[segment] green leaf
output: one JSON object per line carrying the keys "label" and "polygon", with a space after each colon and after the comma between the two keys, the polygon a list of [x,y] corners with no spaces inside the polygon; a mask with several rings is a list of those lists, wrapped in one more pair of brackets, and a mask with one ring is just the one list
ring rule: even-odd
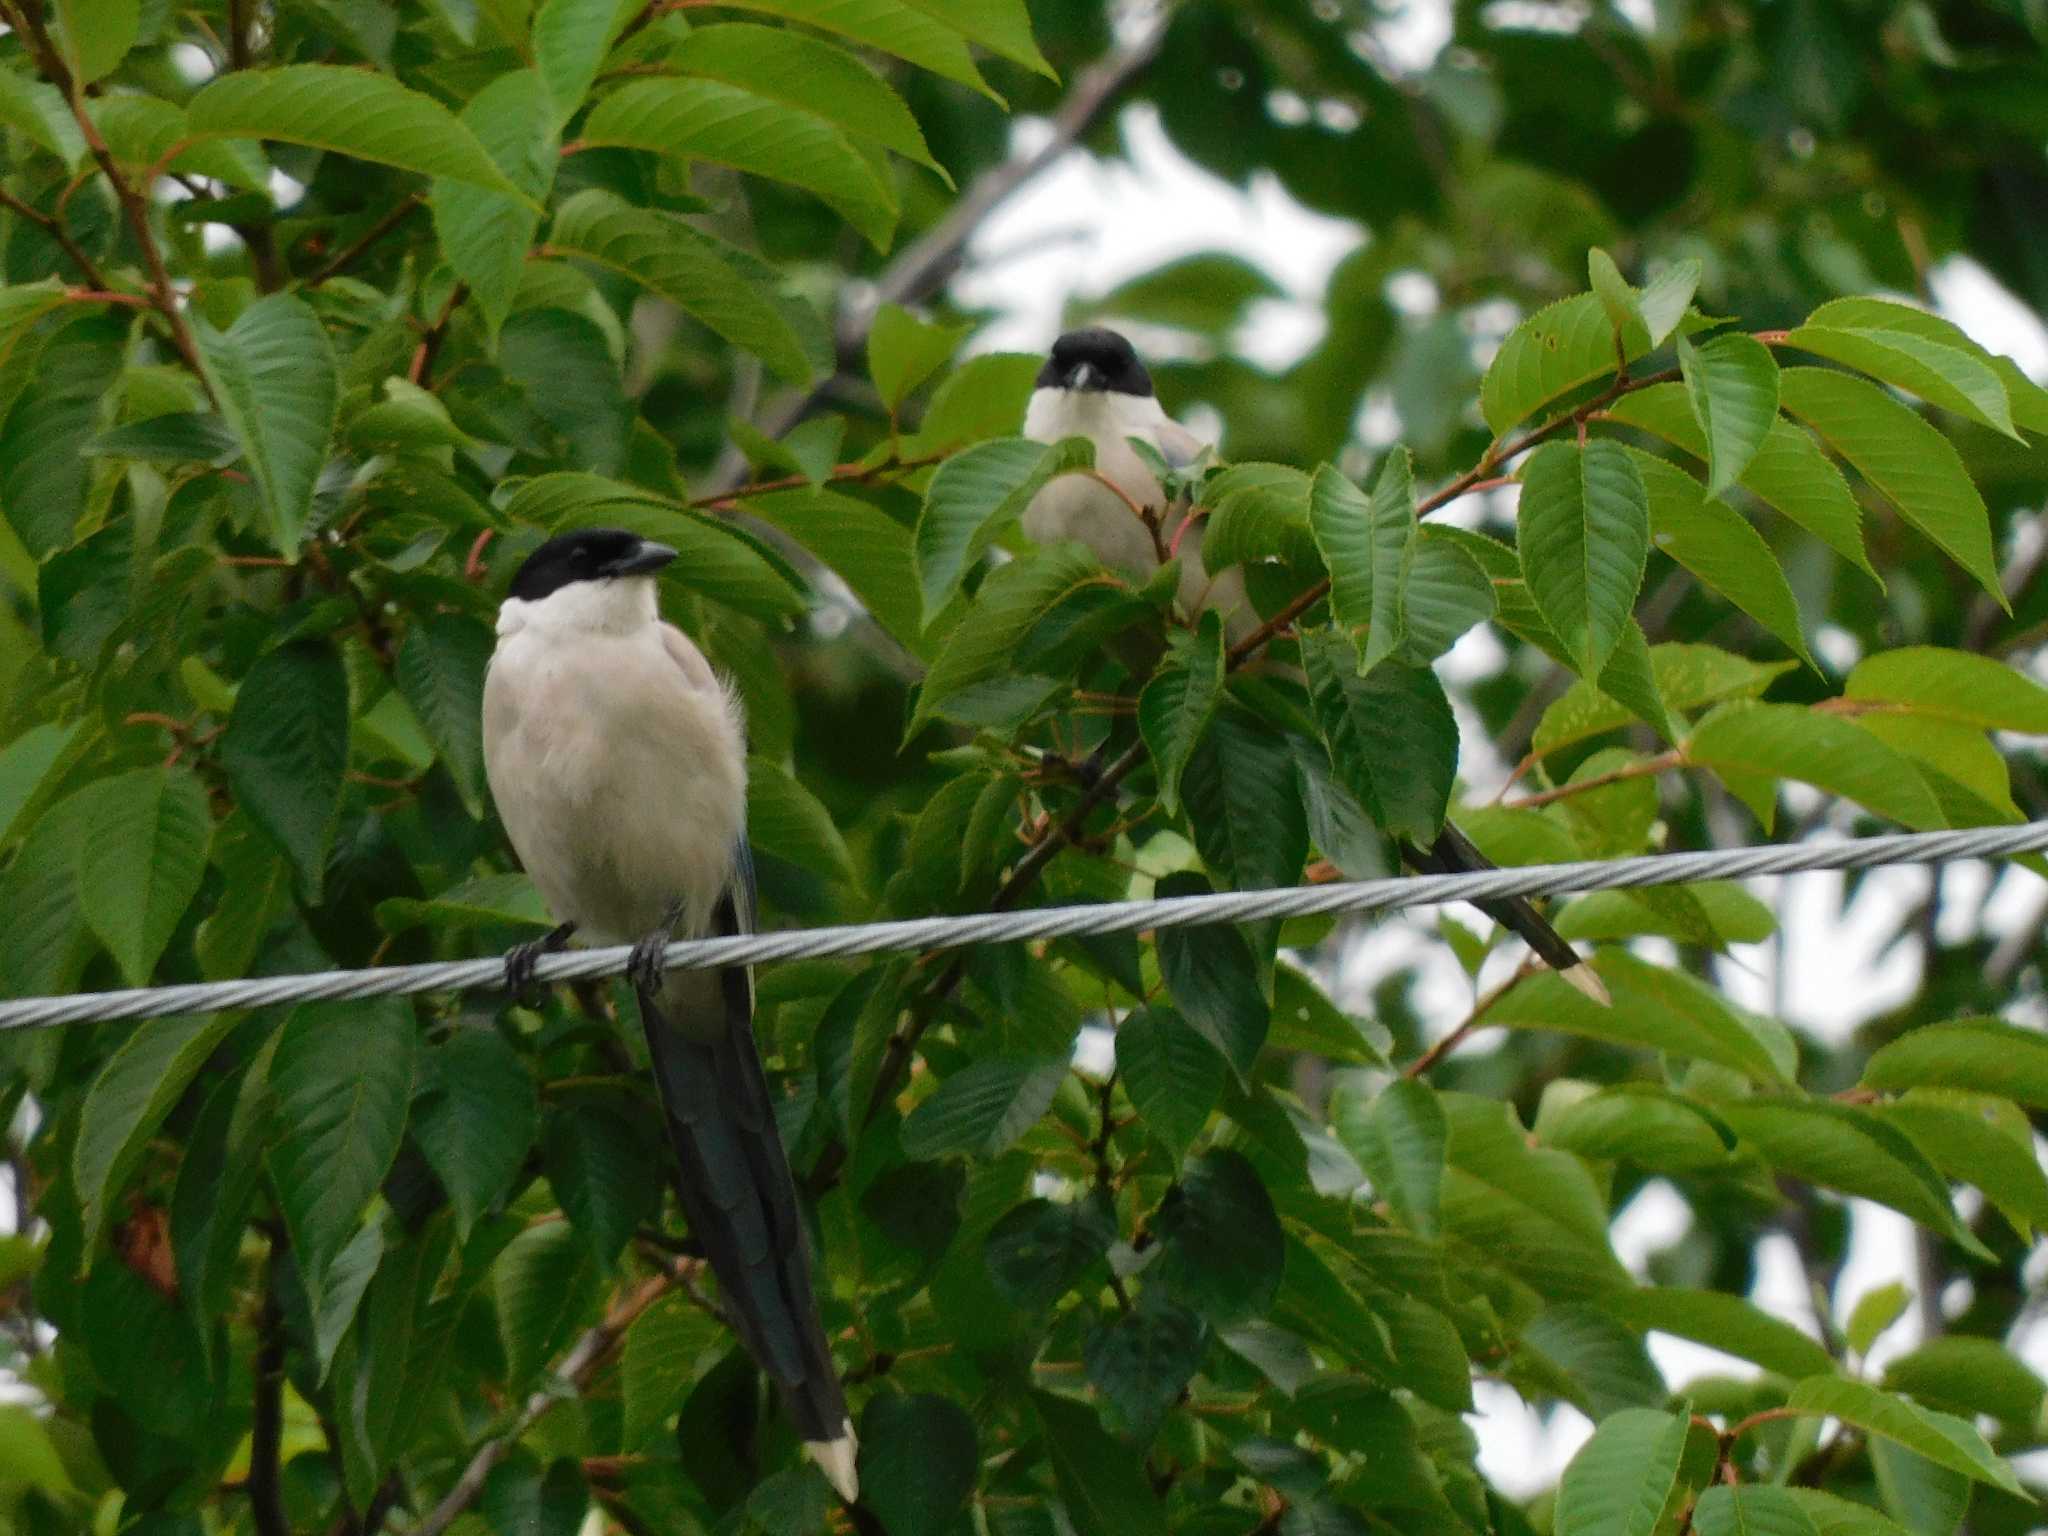
{"label": "green leaf", "polygon": [[221,764],[237,802],[296,866],[300,889],[310,903],[319,901],[347,762],[349,707],[347,685],[339,657],[324,644],[301,642],[261,655],[242,682],[220,746]]}
{"label": "green leaf", "polygon": [[65,724],[50,722],[27,729],[0,750],[0,846],[5,844],[22,815],[55,781],[60,765],[84,733],[84,722],[75,721]]}
{"label": "green leaf", "polygon": [[1802,1504],[1786,1489],[1765,1484],[1711,1486],[1701,1493],[1693,1509],[1692,1526],[1698,1536],[1821,1536],[1820,1530]]}
{"label": "green leaf", "polygon": [[950,360],[972,325],[938,325],[924,322],[899,305],[883,304],[875,315],[867,340],[868,371],[892,420],[906,396]]}
{"label": "green leaf", "polygon": [[1999,581],[1987,511],[1956,449],[1939,431],[1876,386],[1845,374],[1813,368],[1792,368],[1781,372],[1781,398],[1785,410],[1802,420],[1899,510],[1900,514],[1971,574],[2003,607],[2006,602]]}
{"label": "green leaf", "polygon": [[12,1497],[24,1488],[34,1488],[61,1500],[77,1492],[38,1412],[26,1404],[12,1403],[0,1406],[0,1493]]}
{"label": "green leaf", "polygon": [[381,1185],[398,1152],[413,1087],[416,1033],[410,1005],[403,1000],[378,999],[349,1003],[307,1004],[294,1010],[282,1027],[268,1078],[274,1097],[274,1133],[265,1160],[307,1289],[317,1302],[333,1262],[353,1235],[365,1207]]}
{"label": "green leaf", "polygon": [[1171,1009],[1153,1005],[1134,1011],[1116,1029],[1116,1059],[1119,1078],[1144,1124],[1179,1158],[1185,1156],[1220,1099],[1225,1082],[1225,1060],[1212,1044]]}
{"label": "green leaf", "polygon": [[479,876],[448,888],[427,899],[395,897],[379,902],[374,912],[380,929],[395,935],[423,925],[446,931],[501,925],[544,927],[553,926],[546,908],[530,881],[522,872]]}
{"label": "green leaf", "polygon": [[1059,76],[1038,50],[1032,34],[1031,19],[1024,0],[906,0],[912,7],[933,17],[988,50],[1056,81]]}
{"label": "green leaf", "polygon": [[1224,637],[1220,616],[1213,610],[1204,611],[1194,634],[1177,629],[1169,633],[1169,655],[1139,696],[1138,723],[1157,773],[1159,805],[1170,817],[1179,813],[1179,784],[1183,773],[1222,696],[1224,677]]}
{"label": "green leaf", "polygon": [[747,765],[747,826],[749,838],[757,849],[824,878],[852,886],[858,879],[850,851],[826,807],[780,765],[755,755]]}
{"label": "green leaf", "polygon": [[[457,179],[438,178],[433,185],[429,204],[441,250],[483,314],[489,335],[494,338],[508,317],[524,277],[541,216],[538,204],[547,197],[559,158],[559,134],[550,110],[547,86],[535,70],[507,71],[475,94],[462,109],[461,121],[521,195],[516,196]],[[547,10],[568,9],[577,0],[554,0]]]}
{"label": "green leaf", "polygon": [[1565,1469],[1558,1489],[1555,1522],[1556,1536],[1650,1536],[1675,1485],[1689,1425],[1686,1417],[1644,1408],[1627,1408],[1604,1419]]}
{"label": "green leaf", "polygon": [[818,196],[863,234],[878,251],[887,247],[897,219],[893,191],[839,129],[823,119],[721,80],[701,79],[638,79],[605,96],[585,118],[580,138],[585,145],[619,147],[703,160],[798,187]]}
{"label": "green leaf", "polygon": [[[1186,1022],[1219,1051],[1241,1084],[1247,1080],[1267,1035],[1271,1013],[1259,984],[1258,967],[1251,948],[1236,928],[1219,925],[1162,929],[1157,935],[1156,946],[1161,977]],[[1183,889],[1162,890],[1161,894],[1191,894]]]}
{"label": "green leaf", "polygon": [[[1752,697],[1762,693],[1774,679],[1798,665],[1793,662],[1759,663],[1712,646],[1671,643],[1651,648],[1648,654],[1654,691],[1672,711],[1693,711],[1733,698]],[[1546,711],[1533,737],[1532,748],[1539,757],[1627,725],[1636,715],[1630,707],[1607,696],[1592,684],[1581,679]]]}
{"label": "green leaf", "polygon": [[742,23],[696,26],[668,56],[687,73],[726,82],[824,118],[849,134],[866,138],[934,171],[951,187],[951,178],[932,156],[915,117],[894,90],[865,65],[844,50],[794,30]]}
{"label": "green leaf", "polygon": [[115,70],[139,38],[141,13],[140,0],[54,0],[54,40],[75,82],[82,88],[101,79]]}
{"label": "green leaf", "polygon": [[927,627],[953,597],[971,566],[1016,520],[1039,490],[1057,475],[1093,465],[1093,446],[1079,437],[1050,446],[1023,438],[1003,438],[981,443],[951,457],[933,474],[914,535],[915,560]]}
{"label": "green leaf", "polygon": [[86,1244],[94,1244],[148,1143],[236,1019],[207,1015],[138,1023],[94,1078],[84,1100],[70,1163]]}
{"label": "green leaf", "polygon": [[1949,321],[1906,305],[1882,299],[1859,297],[1825,303],[1785,337],[1786,344],[1862,371],[1945,409],[1962,414],[2021,442],[2010,411],[2006,386],[1995,369],[1992,357]]}
{"label": "green leaf", "polygon": [[[45,81],[25,79],[20,72],[11,70],[0,71],[0,121],[20,131],[31,143],[53,155],[68,167],[77,166],[88,154],[84,138],[62,94]],[[38,288],[46,286],[61,291],[61,281],[53,278],[31,286]]]}
{"label": "green leaf", "polygon": [[448,770],[468,811],[482,820],[485,790],[482,738],[482,688],[494,641],[491,632],[475,621],[453,613],[434,612],[412,624],[400,649],[394,670],[399,689]]}
{"label": "green leaf", "polygon": [[1001,103],[982,78],[957,30],[896,0],[736,0],[729,8],[770,14],[802,22],[818,29],[841,35],[973,89]]}
{"label": "green leaf", "polygon": [[1167,1536],[1165,1511],[1149,1487],[1142,1460],[1109,1435],[1089,1409],[1078,1401],[1035,1390],[1031,1396],[1044,1431],[1060,1495],[1076,1531],[1124,1536]]}
{"label": "green leaf", "polygon": [[980,1462],[977,1430],[967,1412],[951,1399],[927,1393],[908,1397],[884,1391],[871,1398],[862,1413],[859,1432],[863,1503],[871,1507],[890,1536],[933,1536],[948,1525],[963,1507],[975,1485]]}
{"label": "green leaf", "polygon": [[2031,1125],[2026,1115],[2009,1099],[1940,1088],[1916,1088],[1898,1100],[1876,1106],[1876,1114],[1906,1135],[1949,1180],[1976,1185],[2025,1239],[2037,1229],[2048,1229],[2048,1180],[2035,1153]]}
{"label": "green leaf", "polygon": [[1759,451],[1777,417],[1779,392],[1778,368],[1768,348],[1748,335],[1728,332],[1696,347],[1681,336],[1677,350],[1691,407],[1706,442],[1709,467],[1707,496],[1717,497],[1740,480]]}
{"label": "green leaf", "polygon": [[2048,1034],[1988,1018],[1971,1018],[1931,1024],[1914,1029],[1878,1050],[1864,1066],[1863,1085],[1883,1092],[1928,1087],[1961,1089],[2007,1097],[2031,1108],[2048,1108]]}
{"label": "green leaf", "polygon": [[1758,1149],[1777,1172],[1886,1204],[1936,1233],[1954,1234],[1957,1227],[1946,1182],[1911,1142],[1867,1107],[1817,1100],[1760,1098],[1717,1105],[1717,1114],[1745,1141]]}
{"label": "green leaf", "polygon": [[1531,976],[1502,997],[1489,1012],[1487,1022],[1508,1027],[1557,1029],[1611,1042],[1670,1052],[1727,1066],[1763,1083],[1790,1083],[1796,1064],[1784,1035],[1767,1021],[1740,1012],[1713,988],[1685,973],[1656,966],[1621,949],[1603,952],[1593,964],[1617,1001],[1614,1007],[1604,1009],[1549,972]]}
{"label": "green leaf", "polygon": [[563,1211],[587,1243],[598,1266],[610,1268],[638,1226],[658,1214],[662,1174],[632,1118],[623,1113],[614,1096],[580,1095],[550,1106],[541,1144],[541,1167]]}
{"label": "green leaf", "polygon": [[1414,520],[1411,460],[1399,446],[1385,460],[1370,500],[1334,466],[1324,465],[1316,472],[1309,500],[1309,527],[1330,574],[1332,612],[1339,623],[1352,628],[1375,623],[1377,594],[1385,591],[1387,612],[1392,613],[1401,551]]}
{"label": "green leaf", "polygon": [[658,1299],[632,1323],[625,1336],[622,1369],[623,1424],[619,1444],[629,1452],[643,1447],[675,1411],[698,1376],[705,1351],[723,1343],[727,1336],[722,1322],[684,1294],[672,1292]]}
{"label": "green leaf", "polygon": [[1116,1212],[1110,1198],[1101,1190],[1094,1190],[1064,1205],[1041,1197],[1028,1200],[1010,1209],[990,1227],[983,1241],[983,1252],[995,1289],[1013,1305],[1026,1312],[1048,1312],[1102,1259],[1117,1236]]}
{"label": "green leaf", "polygon": [[1410,537],[1403,552],[1398,588],[1401,642],[1394,656],[1408,665],[1425,666],[1446,653],[1467,630],[1493,617],[1497,606],[1493,585],[1483,570],[1461,545],[1443,536],[1443,529],[1418,528]]}
{"label": "green leaf", "polygon": [[926,655],[921,599],[914,571],[910,531],[867,502],[824,489],[796,489],[749,498],[743,505],[748,512],[777,527],[832,569],[847,585],[880,626],[915,655]]}
{"label": "green leaf", "polygon": [[1861,1382],[1838,1377],[1814,1377],[1795,1386],[1785,1406],[1805,1415],[1837,1418],[1844,1423],[1892,1441],[1915,1454],[1976,1481],[1989,1484],[2024,1500],[2031,1497],[2004,1460],[1993,1453],[1972,1424],[1956,1417],[1919,1406]]}
{"label": "green leaf", "polygon": [[1438,1236],[1449,1123],[1431,1088],[1415,1079],[1396,1079],[1368,1103],[1359,1105],[1348,1093],[1332,1102],[1332,1124],[1346,1147],[1358,1157],[1379,1196],[1386,1200],[1399,1223],[1423,1238]]}
{"label": "green leaf", "polygon": [[[1757,498],[1837,551],[1883,586],[1864,548],[1860,508],[1841,473],[1805,429],[1781,418],[1772,423],[1756,453],[1742,473],[1739,483]],[[1709,452],[1682,384],[1665,383],[1629,393],[1605,409],[1604,417],[1634,426],[1670,442],[1704,463]]]}
{"label": "green leaf", "polygon": [[205,792],[198,779],[187,771],[141,768],[96,782],[80,793],[95,831],[79,849],[79,903],[90,926],[119,964],[129,986],[144,986],[197,893],[205,870],[212,823]]}
{"label": "green leaf", "polygon": [[2048,690],[2015,668],[1993,658],[1930,646],[1909,646],[1880,652],[1860,661],[1851,671],[1842,690],[1845,698],[1869,699],[1909,706],[1914,712],[1985,729],[2014,731],[2048,736]]}
{"label": "green leaf", "polygon": [[1762,1310],[1742,1298],[1721,1292],[1665,1287],[1648,1287],[1617,1292],[1602,1302],[1612,1316],[1630,1326],[1669,1334],[1727,1352],[1791,1379],[1828,1374],[1836,1367],[1824,1348],[1794,1326]]}
{"label": "green leaf", "polygon": [[1338,780],[1352,792],[1373,822],[1393,836],[1425,846],[1434,840],[1443,824],[1455,775],[1458,747],[1457,726],[1441,684],[1429,669],[1388,663],[1358,677],[1349,644],[1329,633],[1311,633],[1302,639],[1302,654],[1308,670],[1312,706]]}
{"label": "green leaf", "polygon": [[1580,1408],[1596,1420],[1620,1410],[1658,1406],[1667,1401],[1668,1389],[1643,1340],[1610,1315],[1603,1302],[1599,1304],[1569,1303],[1551,1305],[1530,1321],[1522,1334],[1523,1351],[1539,1359],[1543,1368],[1560,1373]]}
{"label": "green leaf", "polygon": [[1628,1279],[1609,1245],[1606,1206],[1585,1166],[1566,1154],[1532,1147],[1511,1105],[1463,1094],[1439,1094],[1451,1131],[1442,1209],[1445,1230],[1554,1299],[1575,1300],[1605,1294]]}
{"label": "green leaf", "polygon": [[553,125],[558,132],[584,104],[601,64],[635,10],[628,0],[544,0],[534,15],[531,34],[533,60],[553,107]]}
{"label": "green leaf", "polygon": [[1684,746],[1689,763],[1776,778],[1793,778],[1856,801],[1876,813],[1916,828],[1941,827],[1946,821],[1923,780],[1903,756],[1845,720],[1792,705],[1768,704],[1743,700],[1720,705],[1700,722]]}
{"label": "green leaf", "polygon": [[1253,1166],[1237,1152],[1216,1148],[1190,1160],[1154,1215],[1153,1227],[1163,1249],[1150,1271],[1171,1293],[1218,1326],[1264,1315],[1278,1290],[1285,1261],[1285,1238],[1267,1190]]}
{"label": "green leaf", "polygon": [[1819,1490],[1788,1487],[1787,1492],[1814,1521],[1821,1536],[1908,1536],[1905,1528],[1867,1506]]}
{"label": "green leaf", "polygon": [[906,1118],[901,1132],[904,1156],[921,1161],[959,1152],[981,1159],[994,1158],[1030,1129],[1051,1105],[1068,1069],[1066,1061],[992,1056],[954,1072]]}
{"label": "green leaf", "polygon": [[1902,1282],[1892,1282],[1871,1289],[1860,1296],[1852,1310],[1844,1332],[1849,1349],[1859,1355],[1867,1355],[1877,1340],[1904,1316],[1912,1301],[1913,1294]]}
{"label": "green leaf", "polygon": [[461,1027],[420,1056],[419,1096],[411,1113],[411,1133],[448,1195],[455,1213],[458,1236],[465,1237],[505,1194],[525,1162],[540,1127],[539,1097],[532,1075],[520,1056],[493,1028]]}
{"label": "green leaf", "polygon": [[1064,603],[1091,593],[1123,593],[1128,589],[1101,569],[1094,557],[1074,544],[1038,551],[992,570],[925,675],[907,733],[912,735],[931,717],[957,718],[974,724],[969,706],[981,702],[983,686],[1021,690],[1024,708],[1031,713],[1060,684],[1058,679],[1019,670],[1018,651],[1037,622]]}
{"label": "green leaf", "polygon": [[635,208],[610,192],[591,188],[572,197],[558,209],[547,242],[557,253],[582,259],[619,274],[667,300],[732,344],[756,355],[776,373],[792,383],[808,384],[813,371],[803,344],[771,296],[722,252],[718,244],[672,215]]}
{"label": "green leaf", "polygon": [[279,68],[225,72],[203,87],[187,106],[188,127],[193,137],[263,139],[296,143],[424,174],[472,184],[524,199],[525,194],[501,172],[485,148],[462,122],[432,98],[400,84],[388,74],[327,64],[297,64]]}
{"label": "green leaf", "polygon": [[1924,1406],[1968,1417],[1985,1413],[2023,1432],[2032,1433],[2048,1393],[2048,1382],[1997,1340],[1963,1335],[1948,1335],[1930,1340],[1887,1364],[1882,1385],[1888,1391],[1905,1393]]}
{"label": "green leaf", "polygon": [[1545,1144],[1584,1158],[1628,1161],[1651,1171],[1686,1173],[1725,1167],[1730,1161],[1736,1138],[1705,1107],[1649,1083],[1620,1084],[1567,1102],[1568,1087],[1545,1093],[1536,1129]]}
{"label": "green leaf", "polygon": [[1638,294],[1638,304],[1652,348],[1661,346],[1684,319],[1702,275],[1702,264],[1697,258],[1689,258],[1671,264],[1662,269]]}
{"label": "green leaf", "polygon": [[1113,1421],[1121,1433],[1148,1442],[1201,1363],[1207,1343],[1203,1321],[1191,1312],[1172,1304],[1150,1304],[1095,1325],[1084,1340],[1083,1355],[1089,1381],[1113,1411]]}
{"label": "green leaf", "polygon": [[1587,257],[1590,288],[1606,313],[1615,336],[1619,339],[1631,327],[1644,328],[1643,318],[1634,289],[1625,280],[1611,257],[1605,250],[1595,246],[1588,249]]}
{"label": "green leaf", "polygon": [[[1698,942],[1696,927],[1689,923],[1682,930],[1669,914],[1635,899],[1639,892],[1595,892],[1571,901],[1552,916],[1553,927],[1566,939],[1606,941],[1653,935],[1668,937],[1680,942]],[[1709,941],[1719,948],[1732,943],[1760,943],[1777,931],[1773,910],[1734,882],[1702,882],[1668,888],[1684,893],[1694,914],[1704,921]]]}
{"label": "green leaf", "polygon": [[[1297,882],[1308,853],[1307,815],[1300,798],[1294,752],[1269,724],[1227,698],[1187,764],[1181,788],[1185,817],[1204,866],[1218,878],[1240,889],[1287,887]],[[1279,925],[1253,923],[1239,929],[1249,939],[1263,971]],[[1170,894],[1177,884],[1172,876],[1157,886],[1159,894]],[[1200,884],[1180,883],[1177,890],[1183,895],[1201,889]]]}
{"label": "green leaf", "polygon": [[1740,513],[1706,494],[1690,475],[1651,455],[1629,450],[1645,485],[1648,499],[1652,547],[1667,555],[1750,616],[1818,672],[1805,641],[1797,600],[1771,548]]}
{"label": "green leaf", "polygon": [[[1619,362],[1614,331],[1600,298],[1587,292],[1549,305],[1527,318],[1507,336],[1487,370],[1481,389],[1481,408],[1488,426],[1497,438],[1543,406],[1617,370]],[[1653,344],[1643,326],[1631,322],[1622,328],[1622,350],[1628,362],[1646,354]]]}
{"label": "green leaf", "polygon": [[289,560],[296,561],[335,424],[340,387],[333,347],[315,312],[305,301],[291,295],[271,295],[245,309],[226,332],[217,331],[196,314],[192,325],[206,371],[225,417],[243,445],[245,460],[267,513],[272,544]]}
{"label": "green leaf", "polygon": [[500,1254],[492,1271],[500,1334],[507,1362],[506,1385],[516,1391],[525,1388],[563,1345],[597,1288],[598,1274],[585,1245],[569,1223],[557,1222],[525,1228]]}
{"label": "green leaf", "polygon": [[1558,441],[1538,447],[1523,467],[1517,546],[1531,597],[1584,676],[1596,676],[1621,638],[1643,576],[1649,545],[1648,507],[1642,477],[1628,453],[1615,444],[1597,440],[1583,447]]}
{"label": "green leaf", "polygon": [[[0,506],[23,546],[39,560],[71,543],[85,505],[94,466],[82,454],[102,423],[103,401],[126,365],[129,328],[113,315],[87,314],[64,325],[49,338],[33,361],[35,387],[20,392],[0,429]],[[6,341],[5,318],[21,316],[42,303],[41,292],[30,289],[6,289],[8,303],[0,305],[0,341]]]}

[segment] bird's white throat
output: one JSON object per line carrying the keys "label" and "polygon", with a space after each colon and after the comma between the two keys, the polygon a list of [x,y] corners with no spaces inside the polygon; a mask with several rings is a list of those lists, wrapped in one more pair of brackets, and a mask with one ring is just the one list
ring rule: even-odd
{"label": "bird's white throat", "polygon": [[524,630],[537,634],[628,634],[659,621],[656,581],[650,576],[626,576],[572,582],[537,600],[507,598],[501,606],[496,629],[501,640]]}

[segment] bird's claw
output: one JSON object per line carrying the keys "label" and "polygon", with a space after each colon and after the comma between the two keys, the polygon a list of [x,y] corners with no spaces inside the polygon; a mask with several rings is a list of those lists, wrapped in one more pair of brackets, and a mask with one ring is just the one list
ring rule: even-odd
{"label": "bird's claw", "polygon": [[525,1002],[533,986],[535,968],[542,955],[556,952],[563,948],[575,931],[575,923],[563,923],[540,938],[517,946],[506,955],[504,963],[505,988],[515,1001]]}
{"label": "bird's claw", "polygon": [[683,914],[679,904],[669,910],[661,926],[635,943],[629,956],[625,974],[638,992],[658,993],[665,969],[664,961],[667,946],[673,939],[675,926]]}

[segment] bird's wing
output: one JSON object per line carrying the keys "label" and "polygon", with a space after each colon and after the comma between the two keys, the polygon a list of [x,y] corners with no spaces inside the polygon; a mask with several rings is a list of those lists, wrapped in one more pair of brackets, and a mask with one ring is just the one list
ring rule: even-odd
{"label": "bird's wing", "polygon": [[1177,422],[1167,418],[1154,429],[1153,436],[1155,446],[1169,465],[1176,469],[1184,469],[1196,463],[1211,446]]}

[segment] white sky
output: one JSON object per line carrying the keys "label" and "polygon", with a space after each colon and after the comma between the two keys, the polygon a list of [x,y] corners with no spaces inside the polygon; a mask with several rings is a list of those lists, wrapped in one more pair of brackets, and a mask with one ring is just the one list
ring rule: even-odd
{"label": "white sky", "polygon": [[[1124,281],[1182,256],[1219,250],[1244,257],[1272,277],[1286,297],[1257,304],[1230,343],[1239,354],[1268,369],[1287,367],[1321,340],[1323,290],[1336,264],[1368,236],[1362,227],[1303,209],[1265,172],[1240,191],[1189,162],[1174,149],[1150,106],[1127,108],[1120,123],[1126,159],[1106,160],[1075,150],[1000,208],[981,229],[954,296],[999,317],[976,338],[976,350],[1041,351],[1059,330],[1069,302],[1100,297]],[[1734,1000],[1832,1040],[1913,994],[1920,960],[1911,944],[1880,956],[1880,944],[1927,891],[1927,872],[1907,868],[1868,876],[1852,909],[1839,911],[1844,877],[1829,873],[1754,885],[1757,895],[1778,905],[1787,941],[1780,959],[1769,946],[1740,946],[1719,977]],[[1539,1416],[1505,1386],[1475,1384],[1481,1469],[1504,1492],[1521,1497],[1550,1486],[1591,1428],[1574,1409]],[[1331,978],[1340,1001],[1362,1009],[1379,979],[1402,965],[1420,964],[1416,1003],[1429,1016],[1455,1021],[1468,1009],[1474,990],[1423,916],[1361,928]],[[2011,355],[2035,378],[2048,377],[2048,334],[2031,312],[1974,261],[1953,257],[1931,275],[1936,304],[1983,345]],[[1913,1227],[1904,1217],[1867,1201],[1855,1201],[1851,1251],[1836,1301],[1838,1324],[1864,1292],[1893,1281],[1914,1282]],[[1689,1215],[1678,1191],[1660,1179],[1616,1216],[1616,1251],[1638,1276],[1651,1253],[1683,1232]],[[1789,1240],[1774,1236],[1760,1245],[1753,1302],[1813,1333],[1806,1283]],[[1404,69],[1426,66],[1447,36],[1438,6],[1409,4],[1392,34],[1378,40]],[[1650,1351],[1674,1388],[1707,1373],[1754,1374],[1754,1367],[1698,1345],[1653,1334]],[[1498,664],[1499,646],[1483,628],[1468,635],[1442,666],[1451,682],[1487,675]],[[1465,777],[1489,793],[1506,769],[1487,755],[1475,718],[1464,712]],[[1985,912],[1985,927],[1996,935],[2033,908],[2039,890],[2010,880]],[[1875,1365],[1914,1346],[1921,1334],[1911,1309],[1872,1352]],[[1985,871],[1955,867],[1949,872],[1952,914],[1982,895]],[[2016,1342],[2037,1369],[2048,1370],[2048,1334],[2038,1327]],[[1393,296],[1410,313],[1434,308],[1434,291],[1426,280]],[[1046,124],[1026,119],[1015,126],[1014,148],[1025,153],[1046,141]],[[1374,438],[1391,438],[1399,422],[1381,407],[1368,412],[1363,428]],[[1649,6],[1620,7],[1643,26]]]}

